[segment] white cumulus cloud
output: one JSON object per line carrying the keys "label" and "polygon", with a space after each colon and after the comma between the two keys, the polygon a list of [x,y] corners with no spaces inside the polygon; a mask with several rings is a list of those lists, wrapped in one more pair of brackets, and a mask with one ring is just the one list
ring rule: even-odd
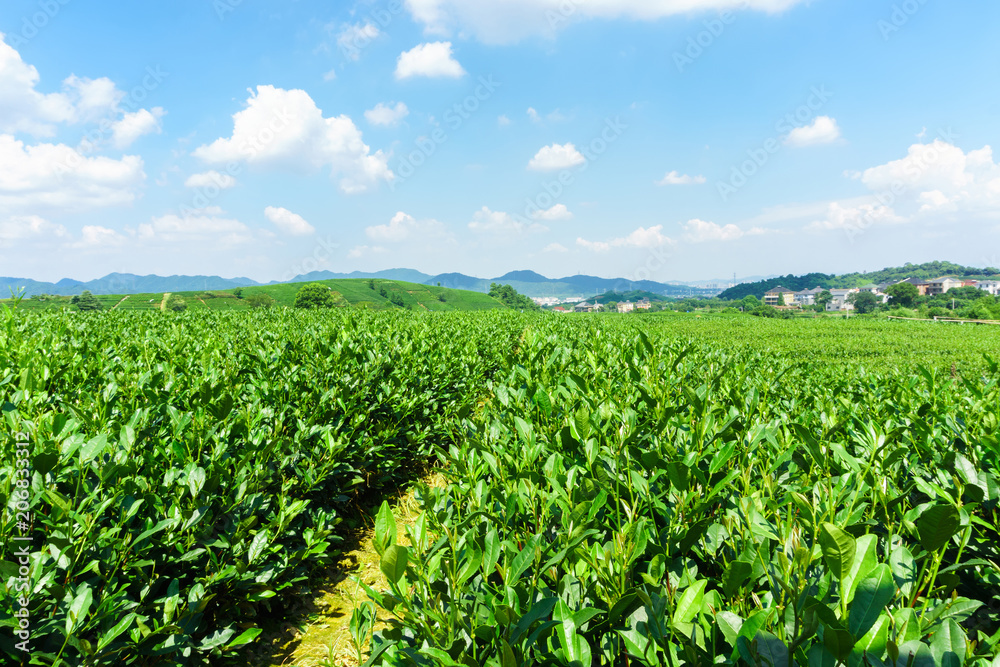
{"label": "white cumulus cloud", "polygon": [[371,226],[366,228],[366,234],[372,241],[395,243],[417,238],[425,239],[442,236],[446,234],[445,226],[440,222],[435,220],[417,220],[412,216],[403,212],[397,212],[388,224]]}
{"label": "white cumulus cloud", "polygon": [[312,234],[316,231],[314,227],[302,217],[284,208],[278,207],[267,207],[265,210],[265,215],[278,229],[287,234],[294,236],[304,236]]}
{"label": "white cumulus cloud", "polygon": [[827,116],[819,116],[810,125],[796,128],[788,134],[785,140],[786,145],[797,147],[803,147],[833,143],[841,138],[841,132],[836,120]]}
{"label": "white cumulus cloud", "polygon": [[558,221],[564,221],[572,219],[573,215],[564,204],[557,204],[546,210],[540,210],[532,214],[532,219],[537,220],[553,222]]}
{"label": "white cumulus cloud", "polygon": [[416,76],[454,78],[460,78],[467,73],[453,56],[452,42],[434,42],[419,45],[408,51],[404,52],[399,56],[395,73],[396,79],[401,80]]}
{"label": "white cumulus cloud", "polygon": [[160,107],[156,107],[151,110],[143,109],[133,113],[125,113],[123,117],[111,125],[112,137],[112,142],[116,149],[126,149],[139,138],[145,135],[162,132],[161,120],[166,112]]}
{"label": "white cumulus cloud", "polygon": [[898,224],[907,221],[901,217],[890,207],[878,204],[863,204],[855,206],[848,206],[835,202],[829,205],[827,216],[823,219],[812,222],[807,228],[813,231],[838,230],[862,230],[875,225],[884,224]]}
{"label": "white cumulus cloud", "polygon": [[510,43],[534,35],[551,36],[572,23],[590,19],[629,19],[643,21],[654,21],[668,16],[742,9],[776,13],[805,2],[805,0],[511,0],[488,2],[480,0],[405,0],[405,4],[415,21],[423,25],[426,33],[446,36],[455,32],[471,34],[483,42],[493,44]]}
{"label": "white cumulus cloud", "polygon": [[692,219],[682,225],[685,232],[684,237],[688,242],[697,243],[715,241],[732,241],[740,239],[746,236],[753,236],[768,233],[765,229],[758,227],[745,231],[736,225],[730,224],[722,226],[715,223],[698,219]]}
{"label": "white cumulus cloud", "polygon": [[532,224],[518,217],[502,211],[493,211],[485,206],[475,213],[473,219],[468,225],[469,229],[478,233],[487,233],[502,236],[518,236],[527,232],[546,231],[545,227],[539,224]]}
{"label": "white cumulus cloud", "polygon": [[352,120],[346,115],[326,118],[310,96],[304,90],[286,90],[266,85],[257,87],[257,92],[247,102],[247,108],[235,114],[233,134],[228,138],[221,138],[210,144],[199,147],[193,154],[207,163],[221,163],[245,159],[249,164],[293,170],[318,170],[329,166],[332,176],[340,178],[339,184],[342,191],[349,193],[364,192],[382,181],[390,181],[395,177],[387,164],[388,156],[381,151],[373,153]]}
{"label": "white cumulus cloud", "polygon": [[348,252],[348,258],[353,259],[361,258],[367,255],[386,253],[386,248],[378,246],[361,245],[355,247]]}
{"label": "white cumulus cloud", "polygon": [[23,133],[38,137],[53,137],[60,125],[94,123],[107,119],[116,119],[111,127],[113,144],[121,150],[132,142],[122,143],[126,137],[132,136],[141,129],[142,134],[157,130],[158,124],[151,126],[149,119],[152,115],[157,121],[164,112],[159,108],[152,111],[143,109],[130,114],[119,106],[127,95],[106,77],[93,79],[71,75],[63,79],[60,92],[43,93],[39,90],[40,78],[37,68],[24,62],[17,50],[5,41],[5,36],[0,32],[0,132],[14,134]]}
{"label": "white cumulus cloud", "polygon": [[125,244],[128,240],[125,236],[114,230],[106,227],[95,225],[89,225],[83,227],[81,231],[81,237],[70,245],[76,248],[94,249],[111,248],[116,248]]}
{"label": "white cumulus cloud", "polygon": [[703,184],[706,183],[706,179],[703,175],[693,176],[679,173],[678,171],[671,171],[664,176],[664,178],[656,182],[658,186]]}
{"label": "white cumulus cloud", "polygon": [[378,126],[394,126],[399,124],[403,119],[409,115],[409,110],[406,104],[402,102],[399,102],[394,105],[390,104],[379,103],[372,109],[365,111],[364,115],[366,119],[370,124]]}
{"label": "white cumulus cloud", "polygon": [[1000,216],[1000,165],[996,163],[991,146],[967,152],[942,138],[929,143],[911,145],[905,157],[872,167],[860,172],[849,172],[847,176],[861,182],[870,192],[865,201],[842,201],[830,203],[824,217],[814,221],[806,228],[813,231],[842,230],[859,233],[877,225],[911,223],[921,221],[931,224],[963,224],[966,228],[981,221],[993,224]]}
{"label": "white cumulus cloud", "polygon": [[578,151],[573,143],[568,143],[564,145],[554,144],[550,146],[546,146],[539,150],[529,163],[528,168],[539,171],[549,171],[565,169],[582,165],[586,162],[585,157]]}
{"label": "white cumulus cloud", "polygon": [[49,240],[55,238],[64,238],[67,234],[66,228],[61,225],[55,224],[37,215],[27,215],[25,216],[16,216],[6,219],[0,219],[0,242],[4,242],[5,245],[12,241],[41,240]]}
{"label": "white cumulus cloud", "polygon": [[590,241],[581,237],[577,239],[577,244],[586,249],[597,252],[607,252],[614,248],[655,248],[675,244],[674,240],[663,234],[663,225],[658,225],[647,228],[640,227],[625,237],[615,238],[609,241]]}
{"label": "white cumulus cloud", "polygon": [[153,218],[151,222],[138,225],[138,239],[149,241],[181,242],[214,240],[226,244],[242,243],[251,240],[250,230],[240,221],[230,218],[225,218],[214,215],[202,215],[180,216],[173,214]]}
{"label": "white cumulus cloud", "polygon": [[71,147],[61,144],[26,145],[12,136],[0,134],[0,209],[28,209],[34,213],[39,209],[79,210],[85,208],[97,208],[129,203],[134,201],[145,178],[142,159],[137,156],[124,156],[119,160],[101,156],[87,157]]}
{"label": "white cumulus cloud", "polygon": [[342,54],[350,60],[356,61],[360,58],[361,50],[381,34],[379,28],[371,22],[363,23],[344,25],[337,37],[337,45]]}
{"label": "white cumulus cloud", "polygon": [[561,244],[557,243],[551,243],[543,249],[543,252],[550,253],[565,253],[569,252],[567,248]]}

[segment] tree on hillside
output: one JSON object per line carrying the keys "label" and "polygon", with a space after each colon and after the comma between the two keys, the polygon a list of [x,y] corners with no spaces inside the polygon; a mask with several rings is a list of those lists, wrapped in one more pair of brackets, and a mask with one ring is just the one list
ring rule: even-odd
{"label": "tree on hillside", "polygon": [[741,304],[744,312],[750,312],[752,311],[761,305],[761,301],[755,296],[751,295],[747,295],[742,299]]}
{"label": "tree on hillside", "polygon": [[503,285],[496,283],[492,283],[490,287],[489,296],[501,301],[507,307],[518,310],[540,310],[540,308],[529,298],[519,293],[510,285]]}
{"label": "tree on hillside", "polygon": [[855,306],[855,311],[859,314],[868,314],[874,312],[877,308],[880,302],[878,298],[871,292],[863,291],[850,294],[847,301]]}
{"label": "tree on hillside", "polygon": [[902,282],[891,286],[887,289],[887,293],[890,297],[890,305],[897,306],[908,308],[912,308],[916,300],[919,296],[919,289],[911,283],[907,282]]}
{"label": "tree on hillside", "polygon": [[261,292],[256,292],[245,298],[247,305],[254,309],[265,309],[274,306],[276,302],[272,297],[265,293]]}
{"label": "tree on hillside", "polygon": [[825,311],[828,305],[833,299],[832,293],[828,290],[824,290],[817,295],[815,299],[817,305],[821,306],[824,311]]}
{"label": "tree on hillside", "polygon": [[77,306],[79,311],[93,311],[100,310],[102,306],[95,296],[89,291],[83,291],[82,294],[73,297],[70,304]]}
{"label": "tree on hillside", "polygon": [[306,285],[300,289],[295,298],[294,307],[301,309],[319,309],[332,308],[334,305],[334,299],[328,287],[317,283],[312,283]]}
{"label": "tree on hillside", "polygon": [[188,306],[185,300],[181,297],[177,295],[172,295],[167,299],[166,308],[174,312],[182,312],[187,309]]}

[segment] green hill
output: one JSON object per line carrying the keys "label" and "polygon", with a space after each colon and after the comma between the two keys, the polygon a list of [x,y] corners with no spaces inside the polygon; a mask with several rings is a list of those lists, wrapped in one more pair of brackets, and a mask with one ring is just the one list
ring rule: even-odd
{"label": "green hill", "polygon": [[[346,307],[379,310],[388,310],[401,307],[392,303],[393,297],[402,302],[402,307],[416,311],[474,311],[505,308],[498,300],[482,293],[390,280],[334,279],[315,281],[332,289],[338,307]],[[276,307],[293,307],[296,295],[304,283],[285,283],[275,285],[246,287],[223,290],[178,292],[172,293],[184,299],[189,310],[249,310],[248,298],[255,294],[265,294],[271,297]],[[159,310],[166,296],[162,293],[132,295],[100,295],[96,297],[104,309],[131,310]],[[20,307],[29,310],[41,310],[71,306],[71,296],[29,298],[22,301]]]}

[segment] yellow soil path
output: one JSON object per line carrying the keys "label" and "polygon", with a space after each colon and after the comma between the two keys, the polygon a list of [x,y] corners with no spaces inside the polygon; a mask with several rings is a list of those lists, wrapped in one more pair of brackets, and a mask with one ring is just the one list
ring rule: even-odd
{"label": "yellow soil path", "polygon": [[163,298],[160,305],[160,310],[166,312],[167,302],[172,293],[166,292],[168,293],[164,293]]}
{"label": "yellow soil path", "polygon": [[[357,667],[359,663],[349,630],[350,620],[355,608],[369,599],[364,590],[353,578],[359,579],[375,590],[388,590],[388,584],[380,569],[380,559],[373,545],[373,531],[370,526],[360,538],[358,548],[343,555],[338,573],[315,590],[312,598],[302,601],[307,612],[297,623],[292,619],[284,626],[285,634],[273,641],[265,655],[249,663],[255,667]],[[397,543],[403,546],[411,546],[405,530],[420,516],[413,489],[399,497],[392,507],[397,526]],[[444,486],[444,478],[438,473],[422,481],[426,486]],[[368,522],[371,526],[378,508],[374,508]],[[379,610],[379,619],[383,618],[384,610]]]}

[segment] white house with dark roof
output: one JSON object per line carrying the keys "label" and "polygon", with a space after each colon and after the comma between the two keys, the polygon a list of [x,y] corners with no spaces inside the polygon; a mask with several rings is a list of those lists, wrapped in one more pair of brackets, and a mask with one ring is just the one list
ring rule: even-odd
{"label": "white house with dark roof", "polygon": [[953,289],[961,287],[964,284],[962,280],[946,276],[933,280],[927,281],[927,288],[926,295],[933,296],[944,294]]}
{"label": "white house with dark roof", "polygon": [[854,310],[854,305],[848,301],[849,297],[853,294],[861,291],[856,289],[835,289],[829,290],[833,299],[827,304],[826,309],[829,312],[844,312]]}
{"label": "white house with dark roof", "polygon": [[807,306],[815,305],[817,296],[825,290],[821,287],[817,287],[810,290],[804,290],[794,293],[794,305]]}
{"label": "white house with dark roof", "polygon": [[995,296],[1000,295],[1000,280],[987,280],[985,281],[976,281],[975,286],[979,289]]}

